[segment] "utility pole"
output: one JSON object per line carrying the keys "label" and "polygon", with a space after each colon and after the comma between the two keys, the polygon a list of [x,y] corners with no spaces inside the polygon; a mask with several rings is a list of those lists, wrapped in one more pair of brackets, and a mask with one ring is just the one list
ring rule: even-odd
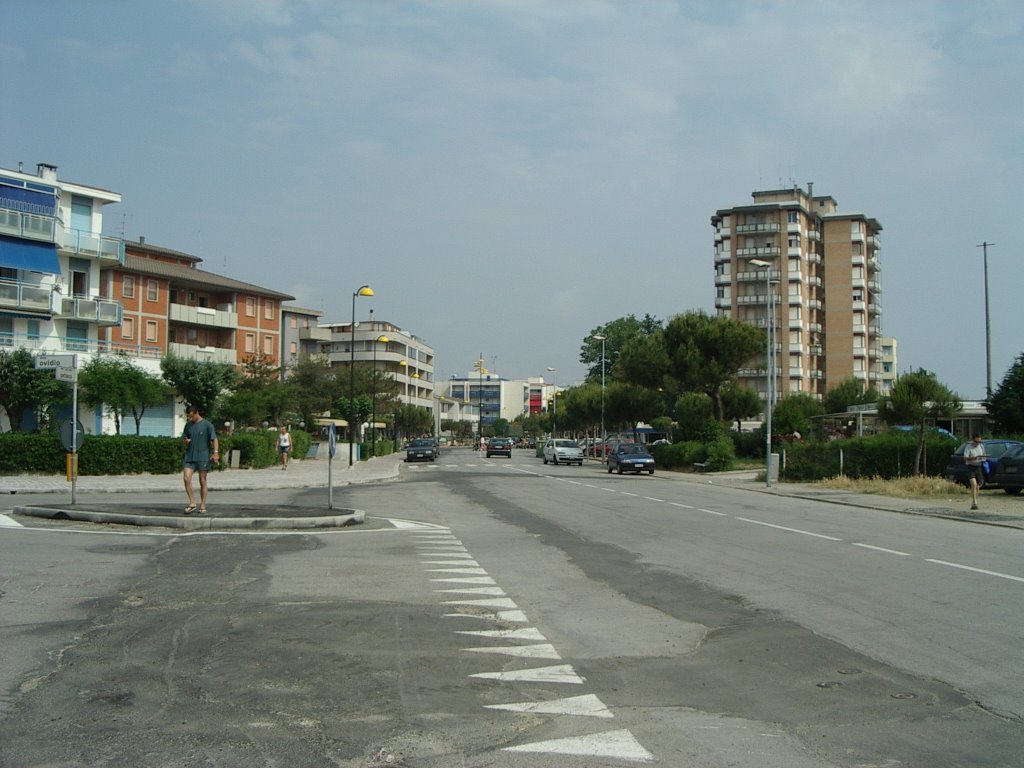
{"label": "utility pole", "polygon": [[977,246],[983,248],[984,286],[985,324],[986,356],[986,397],[991,399],[992,391],[991,350],[990,316],[989,301],[989,286],[988,271],[987,248],[995,244],[983,241],[983,243]]}

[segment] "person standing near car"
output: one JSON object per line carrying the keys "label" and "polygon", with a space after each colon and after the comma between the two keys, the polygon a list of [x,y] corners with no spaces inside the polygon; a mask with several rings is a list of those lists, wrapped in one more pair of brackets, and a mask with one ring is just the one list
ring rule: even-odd
{"label": "person standing near car", "polygon": [[971,510],[978,510],[979,492],[984,483],[984,475],[983,464],[987,458],[981,436],[975,433],[971,443],[964,449],[964,463],[967,468],[972,496]]}

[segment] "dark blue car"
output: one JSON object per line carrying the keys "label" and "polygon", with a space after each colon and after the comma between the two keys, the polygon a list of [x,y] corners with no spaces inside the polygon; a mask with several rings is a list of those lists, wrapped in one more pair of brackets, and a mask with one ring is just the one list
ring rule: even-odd
{"label": "dark blue car", "polygon": [[[984,487],[990,488],[1003,487],[1000,483],[1000,479],[996,474],[1002,459],[1010,450],[1024,445],[1020,441],[1001,439],[987,439],[982,441],[988,461],[988,470],[985,474]],[[947,465],[946,472],[947,479],[953,482],[969,486],[969,473],[963,459],[964,451],[970,443],[966,442],[957,447],[951,456]]]}

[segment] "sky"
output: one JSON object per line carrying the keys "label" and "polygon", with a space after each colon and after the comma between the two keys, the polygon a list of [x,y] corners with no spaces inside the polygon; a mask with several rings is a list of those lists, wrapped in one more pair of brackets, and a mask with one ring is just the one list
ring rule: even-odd
{"label": "sky", "polygon": [[291,294],[298,306],[324,311],[324,322],[348,322],[353,292],[368,283],[376,296],[357,301],[357,317],[388,320],[434,347],[436,380],[467,373],[481,354],[488,369],[508,378],[539,376],[566,386],[584,377],[579,348],[595,328],[627,314],[665,319],[691,309],[714,313],[714,241],[710,219],[717,210],[750,203],[755,190],[808,186],[881,223],[883,333],[899,339],[899,373],[925,367],[966,399],[984,398],[986,379],[983,241],[987,241],[993,388],[1024,349],[1016,303],[1024,297],[1024,263],[1011,233],[1024,206],[1024,99],[1024,5],[1014,0],[872,2],[561,0],[0,0],[1,168],[55,164],[61,179],[119,192],[124,201],[105,208],[105,232],[200,256],[207,270]]}

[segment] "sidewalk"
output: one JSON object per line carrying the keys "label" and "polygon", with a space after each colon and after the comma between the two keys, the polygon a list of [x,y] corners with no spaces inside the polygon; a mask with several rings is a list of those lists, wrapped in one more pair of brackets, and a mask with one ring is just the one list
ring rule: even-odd
{"label": "sidewalk", "polygon": [[[259,469],[230,469],[208,473],[211,492],[245,490],[259,490],[328,487],[328,461],[324,459],[291,460],[286,471],[278,467]],[[180,473],[161,475],[144,474],[132,475],[80,476],[76,483],[76,492],[89,493],[119,493],[157,491],[183,492],[183,481]],[[395,453],[390,455],[357,462],[351,468],[344,462],[336,459],[330,463],[331,484],[335,487],[390,480],[397,477],[404,453]],[[0,476],[0,494],[35,493],[71,493],[71,483],[62,475],[17,475],[13,476]],[[193,483],[198,489],[198,478]]]}

